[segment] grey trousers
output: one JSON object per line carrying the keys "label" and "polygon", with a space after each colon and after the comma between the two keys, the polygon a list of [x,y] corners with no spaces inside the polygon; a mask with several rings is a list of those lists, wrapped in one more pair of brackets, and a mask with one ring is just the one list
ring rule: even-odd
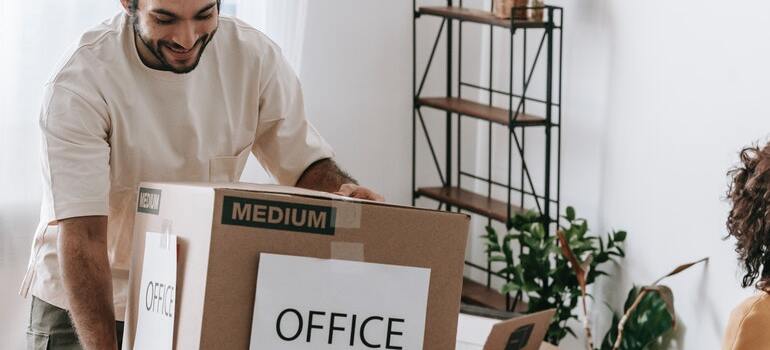
{"label": "grey trousers", "polygon": [[[67,311],[50,304],[33,296],[30,313],[30,322],[27,331],[27,350],[82,350],[77,334]],[[116,329],[118,349],[122,346],[123,322],[116,321]]]}

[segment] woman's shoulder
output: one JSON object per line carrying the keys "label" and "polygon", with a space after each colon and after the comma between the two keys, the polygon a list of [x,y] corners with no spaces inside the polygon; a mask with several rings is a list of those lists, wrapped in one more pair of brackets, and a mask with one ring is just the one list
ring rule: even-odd
{"label": "woman's shoulder", "polygon": [[758,294],[748,298],[741,302],[731,313],[725,334],[723,345],[723,350],[766,349],[770,349],[770,313],[770,294],[763,292],[758,293]]}

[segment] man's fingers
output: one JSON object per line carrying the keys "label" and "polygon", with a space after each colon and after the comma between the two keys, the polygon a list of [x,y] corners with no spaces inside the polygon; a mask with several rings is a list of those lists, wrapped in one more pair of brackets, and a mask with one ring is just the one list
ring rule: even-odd
{"label": "man's fingers", "polygon": [[384,201],[384,197],[366,188],[365,188],[360,187],[353,191],[351,195],[351,197],[370,200],[379,201]]}
{"label": "man's fingers", "polygon": [[384,197],[376,193],[365,187],[360,186],[353,184],[344,184],[340,186],[339,191],[334,192],[334,194],[355,198],[362,199],[372,200],[377,201],[384,201]]}
{"label": "man's fingers", "polygon": [[354,191],[357,188],[349,184],[343,184],[340,188],[335,194],[336,194],[344,196],[351,196]]}

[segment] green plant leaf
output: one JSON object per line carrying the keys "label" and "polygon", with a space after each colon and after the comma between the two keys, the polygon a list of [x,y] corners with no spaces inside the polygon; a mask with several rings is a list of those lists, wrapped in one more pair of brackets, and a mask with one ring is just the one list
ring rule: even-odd
{"label": "green plant leaf", "polygon": [[522,288],[520,286],[514,282],[508,282],[502,287],[501,291],[504,295],[505,294],[518,291]]}
{"label": "green plant leaf", "polygon": [[664,303],[667,312],[669,313],[673,323],[675,326],[676,316],[674,306],[674,299],[672,290],[668,287],[664,285],[658,285],[654,286],[650,286],[644,287],[644,289],[656,292]]}
{"label": "green plant leaf", "polygon": [[525,281],[524,285],[522,286],[522,290],[526,292],[530,292],[538,290],[539,286],[532,281]]}
{"label": "green plant leaf", "polygon": [[625,257],[626,255],[624,250],[620,247],[616,247],[620,257]]}
{"label": "green plant leaf", "polygon": [[574,221],[576,216],[574,208],[570,206],[569,205],[566,209],[566,214],[565,218],[569,221]]}
{"label": "green plant leaf", "polygon": [[492,255],[489,259],[490,262],[505,262],[507,261],[505,257],[506,256],[496,255]]}
{"label": "green plant leaf", "polygon": [[571,335],[576,338],[577,338],[577,337],[576,333],[570,328],[568,327],[564,329]]}
{"label": "green plant leaf", "polygon": [[[542,218],[538,212],[530,211],[514,215],[508,222],[508,231],[502,237],[491,227],[486,227],[488,233],[483,236],[489,250],[494,251],[489,260],[505,266],[498,271],[510,279],[502,288],[503,293],[516,292],[521,293],[527,302],[527,311],[532,312],[555,308],[556,312],[546,336],[546,340],[557,343],[567,335],[575,335],[575,331],[569,328],[568,324],[578,319],[580,297],[594,299],[585,288],[599,276],[607,275],[606,270],[598,269],[611,259],[610,251],[614,254],[622,254],[622,250],[616,249],[622,245],[623,234],[615,232],[600,236],[592,234],[588,231],[587,220],[577,217],[574,207],[567,207],[564,220],[556,229],[563,232],[563,238],[545,231]],[[572,252],[573,258],[568,260],[563,251],[565,247]],[[515,252],[512,247],[517,245],[521,248]],[[518,244],[511,244],[515,240]]]}
{"label": "green plant leaf", "polygon": [[632,287],[627,294],[627,297],[623,308],[623,312],[626,312],[634,301],[635,300],[638,293],[638,287],[634,286],[632,286]]}
{"label": "green plant leaf", "polygon": [[[623,336],[620,343],[620,349],[627,350],[644,349],[651,344],[655,343],[662,336],[673,329],[674,322],[672,317],[667,308],[666,303],[656,291],[644,288],[632,287],[625,302],[624,310],[628,312],[629,307],[639,298],[638,303],[634,311],[627,315],[628,319],[624,325]],[[618,315],[613,314],[612,325],[603,338],[601,346],[601,350],[610,350],[615,342],[618,332],[617,328],[620,320]],[[643,290],[648,291],[639,297]]]}

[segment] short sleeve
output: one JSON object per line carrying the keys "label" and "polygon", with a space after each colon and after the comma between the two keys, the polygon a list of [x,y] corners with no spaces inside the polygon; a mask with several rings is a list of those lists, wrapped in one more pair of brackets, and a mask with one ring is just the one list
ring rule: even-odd
{"label": "short sleeve", "polygon": [[735,309],[731,314],[723,344],[723,350],[745,350],[764,349],[770,346],[770,317],[770,300],[767,296],[753,297]]}
{"label": "short sleeve", "polygon": [[288,63],[281,55],[276,54],[276,68],[261,90],[259,98],[259,119],[252,151],[258,160],[279,184],[293,186],[307,167],[317,160],[334,157],[333,150],[306,118],[304,108],[304,102],[300,82]]}
{"label": "short sleeve", "polygon": [[110,171],[109,166],[110,147],[108,141],[110,125],[106,107],[94,101],[89,101],[69,89],[54,85],[46,86],[45,100],[41,112],[39,123],[42,137],[41,157],[43,174],[43,206],[51,220],[60,220],[73,217],[97,215],[108,215],[108,201],[110,182]]}

